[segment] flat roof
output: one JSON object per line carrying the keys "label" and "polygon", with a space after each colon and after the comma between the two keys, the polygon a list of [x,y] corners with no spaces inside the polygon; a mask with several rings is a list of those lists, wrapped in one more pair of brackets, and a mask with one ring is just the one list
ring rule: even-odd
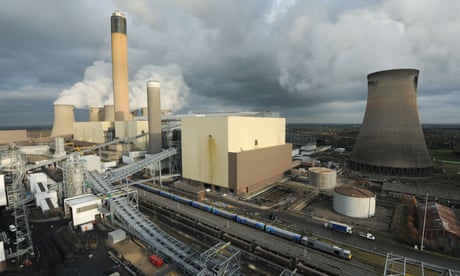
{"label": "flat roof", "polygon": [[65,201],[69,206],[73,206],[84,205],[88,203],[91,203],[95,201],[99,201],[100,200],[96,195],[90,194],[84,194],[86,195],[82,195],[71,198],[66,199]]}
{"label": "flat roof", "polygon": [[335,192],[348,196],[363,198],[370,197],[374,197],[375,195],[373,192],[365,189],[354,187],[341,186],[335,188]]}

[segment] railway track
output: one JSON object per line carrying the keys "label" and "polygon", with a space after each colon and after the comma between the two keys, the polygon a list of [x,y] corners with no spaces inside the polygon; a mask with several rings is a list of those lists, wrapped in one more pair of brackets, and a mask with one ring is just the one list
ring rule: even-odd
{"label": "railway track", "polygon": [[[139,198],[144,200],[144,204],[159,206],[170,210],[170,216],[174,217],[178,214],[177,218],[186,216],[193,227],[200,228],[201,231],[208,231],[212,235],[219,238],[225,237],[224,235],[239,237],[240,244],[234,244],[250,251],[255,252],[255,248],[260,247],[259,251],[269,252],[273,252],[280,257],[278,263],[285,266],[287,261],[283,261],[283,258],[288,260],[288,267],[292,269],[305,266],[328,275],[380,275],[382,270],[363,261],[358,259],[350,261],[346,261],[306,247],[302,245],[287,241],[278,237],[274,237],[258,230],[243,226],[242,227],[248,228],[247,231],[232,232],[234,226],[226,227],[225,223],[204,221],[204,216],[208,215],[207,213],[197,210],[193,210],[193,214],[183,212],[189,207],[184,205],[177,206],[177,202],[165,199],[157,195],[148,193],[139,189]],[[212,221],[218,221],[222,219],[209,214],[212,217]],[[259,238],[266,235],[269,237]],[[227,224],[235,222],[229,221]]]}

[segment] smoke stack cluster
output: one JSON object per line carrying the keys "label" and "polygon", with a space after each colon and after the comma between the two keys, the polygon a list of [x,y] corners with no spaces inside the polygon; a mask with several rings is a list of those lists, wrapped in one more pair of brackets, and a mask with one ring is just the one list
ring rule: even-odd
{"label": "smoke stack cluster", "polygon": [[89,121],[93,122],[102,121],[103,121],[103,111],[101,107],[89,107]]}
{"label": "smoke stack cluster", "polygon": [[417,103],[417,88],[419,71],[415,69],[397,69],[377,72],[368,75],[368,97],[366,109],[362,125],[351,155],[348,165],[350,169],[374,174],[401,177],[429,177],[432,173],[432,163],[427,148],[419,119]]}
{"label": "smoke stack cluster", "polygon": [[54,117],[53,128],[51,133],[51,137],[64,136],[69,135],[73,135],[73,123],[75,122],[74,111],[74,106],[65,104],[54,104]]}
{"label": "smoke stack cluster", "polygon": [[111,17],[111,32],[112,54],[112,73],[113,85],[114,107],[115,121],[126,121],[131,119],[129,107],[128,78],[128,59],[127,36],[127,27],[125,14],[119,11],[115,11]]}
{"label": "smoke stack cluster", "polygon": [[151,80],[147,82],[147,91],[148,113],[149,141],[149,153],[153,154],[161,152],[162,148],[161,110],[160,97],[160,82]]}

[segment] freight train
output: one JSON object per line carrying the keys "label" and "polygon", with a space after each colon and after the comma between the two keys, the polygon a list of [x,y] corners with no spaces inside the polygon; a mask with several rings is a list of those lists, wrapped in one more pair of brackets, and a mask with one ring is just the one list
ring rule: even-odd
{"label": "freight train", "polygon": [[265,232],[291,241],[308,246],[308,247],[348,260],[352,260],[352,255],[350,250],[340,248],[340,247],[315,239],[290,231],[249,218],[233,213],[199,202],[164,191],[153,187],[138,183],[134,183],[133,186],[151,193],[157,194],[163,197],[185,204],[204,211],[236,222]]}

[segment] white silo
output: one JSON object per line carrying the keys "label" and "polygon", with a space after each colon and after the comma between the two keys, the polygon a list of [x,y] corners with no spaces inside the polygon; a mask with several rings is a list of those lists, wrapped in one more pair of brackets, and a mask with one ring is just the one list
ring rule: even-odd
{"label": "white silo", "polygon": [[63,172],[63,199],[67,198],[72,197],[86,193],[87,189],[86,184],[86,162],[80,158],[78,154],[72,154],[67,160]]}
{"label": "white silo", "polygon": [[73,123],[75,122],[74,113],[74,106],[66,104],[54,104],[54,117],[53,128],[51,134],[52,137],[60,136],[73,135],[74,130],[73,127]]}
{"label": "white silo", "polygon": [[343,187],[338,187],[334,190],[333,207],[335,211],[339,213],[350,217],[359,218],[367,218],[375,216],[376,197],[374,193],[368,190],[354,187]]}
{"label": "white silo", "polygon": [[54,141],[55,141],[55,149],[54,156],[57,157],[65,156],[66,155],[64,143],[64,138],[62,137],[56,137]]}

